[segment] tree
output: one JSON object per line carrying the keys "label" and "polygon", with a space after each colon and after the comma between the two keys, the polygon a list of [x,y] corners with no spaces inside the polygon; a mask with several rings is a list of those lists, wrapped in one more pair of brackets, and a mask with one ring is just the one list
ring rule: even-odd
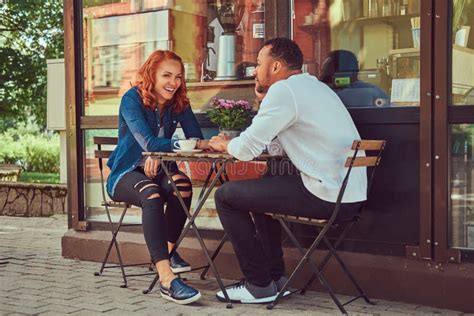
{"label": "tree", "polygon": [[0,2],[0,131],[18,122],[25,122],[31,120],[38,124],[40,128],[44,128],[46,124],[46,59],[64,58],[63,7],[63,0],[5,0]]}

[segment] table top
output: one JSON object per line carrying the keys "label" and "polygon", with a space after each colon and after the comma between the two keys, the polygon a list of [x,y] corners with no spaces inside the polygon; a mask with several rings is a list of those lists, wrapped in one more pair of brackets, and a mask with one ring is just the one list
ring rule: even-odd
{"label": "table top", "polygon": [[[234,161],[238,161],[238,159],[226,153],[218,152],[206,151],[201,152],[143,152],[142,154],[145,156],[153,156],[161,158],[167,160],[177,160],[181,159],[186,160],[197,160],[202,159],[217,160]],[[256,158],[252,161],[266,161],[272,159],[283,159],[288,157],[280,156],[275,156],[267,154],[263,154]]]}

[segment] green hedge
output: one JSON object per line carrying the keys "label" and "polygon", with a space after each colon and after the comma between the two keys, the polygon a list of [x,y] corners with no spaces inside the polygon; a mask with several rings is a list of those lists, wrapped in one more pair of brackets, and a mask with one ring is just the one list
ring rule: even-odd
{"label": "green hedge", "polygon": [[39,133],[36,129],[22,127],[14,129],[9,129],[0,135],[0,163],[8,163],[20,165],[24,171],[51,173],[59,173],[59,154],[60,148],[59,139],[59,135],[55,134],[49,135]]}

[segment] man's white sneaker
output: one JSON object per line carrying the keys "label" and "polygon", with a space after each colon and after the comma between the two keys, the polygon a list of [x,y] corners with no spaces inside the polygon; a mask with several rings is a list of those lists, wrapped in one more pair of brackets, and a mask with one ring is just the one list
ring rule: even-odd
{"label": "man's white sneaker", "polygon": [[[276,285],[278,293],[277,294],[280,292],[286,282],[287,282],[288,278],[285,276],[281,276],[278,281],[274,281]],[[293,290],[294,292],[294,289],[287,287],[284,294],[283,293],[283,297],[290,295]]]}
{"label": "man's white sneaker", "polygon": [[[225,288],[231,302],[233,303],[254,304],[258,304],[269,303],[273,301],[277,295],[275,282],[271,282],[269,286],[263,288],[250,285],[244,280],[242,280],[238,284]],[[216,295],[217,299],[222,302],[226,302],[226,300],[223,291],[219,291]],[[252,287],[254,293],[260,293],[253,295],[249,290],[248,286]]]}

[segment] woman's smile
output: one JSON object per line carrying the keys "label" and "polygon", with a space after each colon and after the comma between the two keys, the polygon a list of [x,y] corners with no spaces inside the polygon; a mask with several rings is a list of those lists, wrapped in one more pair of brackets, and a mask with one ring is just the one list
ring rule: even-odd
{"label": "woman's smile", "polygon": [[177,61],[169,59],[161,62],[157,70],[156,75],[155,91],[157,94],[157,99],[159,104],[164,104],[173,98],[175,94],[182,84],[181,64]]}

